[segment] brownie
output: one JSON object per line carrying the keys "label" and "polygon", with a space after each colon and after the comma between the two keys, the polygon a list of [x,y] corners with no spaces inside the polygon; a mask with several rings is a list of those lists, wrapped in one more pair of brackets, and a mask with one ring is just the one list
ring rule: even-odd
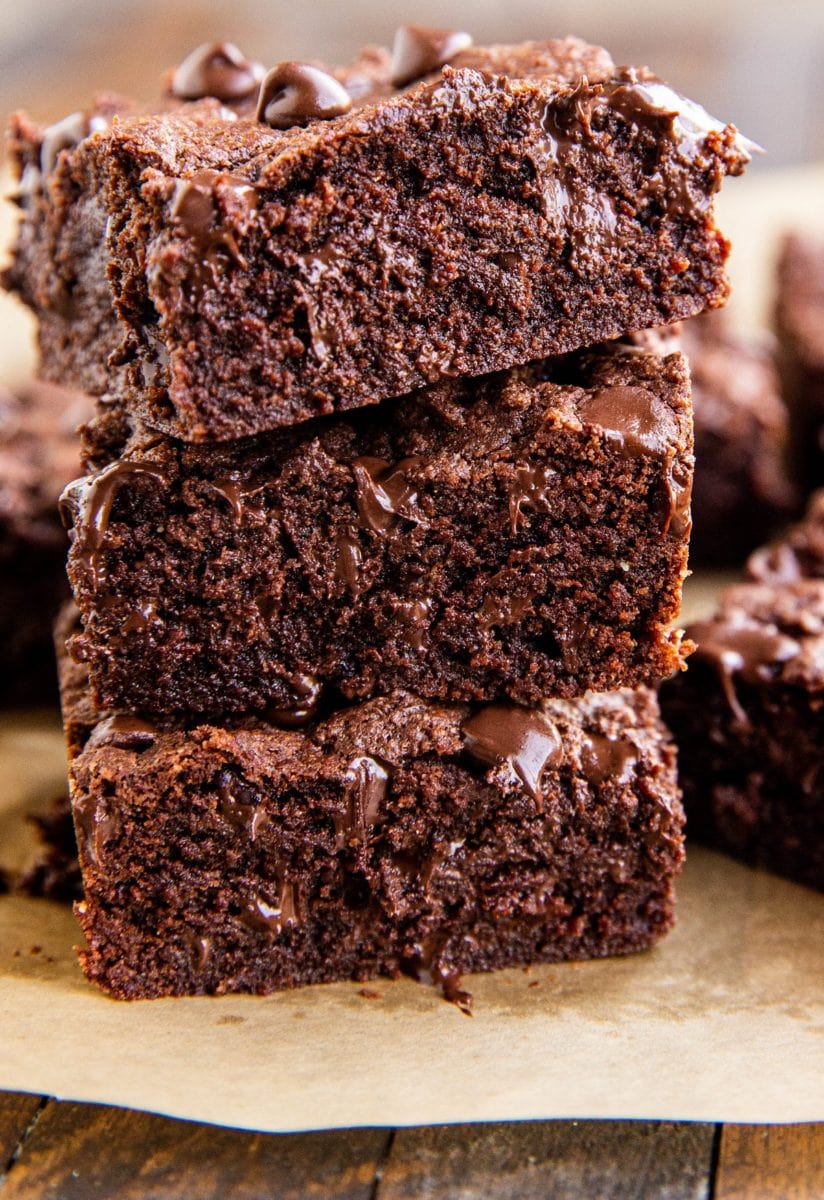
{"label": "brownie", "polygon": [[698,644],[687,671],[661,688],[662,712],[678,743],[680,776],[690,835],[707,841],[756,866],[763,867],[824,891],[824,582],[807,580],[773,585],[747,583],[726,589],[715,617],[688,627],[688,634]]}
{"label": "brownie", "polygon": [[781,398],[771,345],[730,331],[715,312],[683,324],[682,345],[690,364],[695,425],[695,474],[692,503],[693,529],[690,550],[691,566],[739,567],[749,552],[762,543],[798,509],[797,495],[787,475],[787,414]]}
{"label": "brownie", "polygon": [[33,381],[16,395],[0,388],[0,636],[4,666],[0,697],[5,704],[57,700],[52,630],[57,611],[68,595],[65,567],[68,542],[58,514],[58,498],[64,486],[78,473],[80,457],[75,429],[90,414],[89,398],[53,385]]}
{"label": "brownie", "polygon": [[22,225],[7,283],[39,316],[44,370],[111,398],[158,429],[191,442],[233,439],[403,394],[444,379],[485,374],[698,313],[727,299],[727,242],[714,224],[713,199],[725,175],[741,173],[753,146],[643,69],[616,68],[606,51],[575,39],[473,49],[468,38],[405,31],[393,56],[372,49],[354,67],[329,75],[308,64],[280,63],[263,82],[256,110],[252,68],[234,90],[210,75],[178,90],[159,112],[144,114],[109,97],[74,119],[57,153],[55,137],[20,114],[13,120],[11,149],[21,178]]}
{"label": "brownie", "polygon": [[275,710],[300,722],[327,704],[403,689],[437,699],[482,700],[505,696],[523,703],[657,681],[681,665],[680,634],[669,627],[678,614],[688,546],[692,437],[688,374],[680,354],[664,358],[607,347],[479,379],[443,383],[384,405],[233,443],[193,446],[139,429],[118,460],[67,488],[63,503],[67,521],[75,523],[68,567],[84,627],[72,650],[90,668],[95,702],[100,708],[183,717]]}
{"label": "brownie", "polygon": [[824,489],[811,495],[804,518],[786,530],[781,538],[757,549],[750,556],[747,562],[747,575],[754,581],[774,584],[791,583],[803,578],[824,579]]}
{"label": "brownie", "polygon": [[36,830],[38,839],[38,852],[35,861],[20,879],[16,890],[35,898],[44,898],[60,902],[73,901],[82,897],[82,883],[77,854],[77,847],[69,795],[65,792],[55,797],[44,812],[29,817]]}
{"label": "brownie", "polygon": [[673,879],[681,865],[683,815],[675,776],[674,751],[660,722],[654,692],[643,689],[590,696],[576,701],[548,700],[530,711],[513,705],[440,706],[400,692],[338,712],[301,732],[259,723],[239,729],[204,724],[165,733],[131,717],[108,717],[93,728],[71,764],[72,799],[86,897],[75,907],[87,941],[80,959],[89,978],[119,999],[243,991],[260,993],[317,982],[407,973],[440,984],[449,998],[467,1004],[460,973],[538,962],[591,958],[645,949],[665,934],[673,920]]}
{"label": "brownie", "polygon": [[824,484],[824,239],[795,234],[785,237],[778,261],[775,318],[780,350],[779,361],[784,396],[790,416],[793,469],[800,485],[807,491]]}

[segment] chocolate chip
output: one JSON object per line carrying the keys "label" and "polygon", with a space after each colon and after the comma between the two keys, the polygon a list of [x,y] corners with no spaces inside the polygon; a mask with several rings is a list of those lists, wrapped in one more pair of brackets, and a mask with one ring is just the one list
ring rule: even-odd
{"label": "chocolate chip", "polygon": [[472,36],[465,32],[426,28],[414,25],[398,27],[394,41],[391,68],[391,81],[394,87],[402,87],[434,71],[448,63],[456,54],[472,45]]}
{"label": "chocolate chip", "polygon": [[352,107],[352,98],[339,82],[327,73],[309,64],[290,61],[279,64],[268,72],[261,86],[256,115],[257,119],[276,129],[284,129],[316,119],[331,119],[346,113]]}
{"label": "chocolate chip", "polygon": [[231,42],[201,44],[189,55],[174,72],[170,92],[179,99],[192,100],[213,97],[223,102],[235,101],[250,96],[258,86],[263,75],[262,66],[245,58],[241,51]]}

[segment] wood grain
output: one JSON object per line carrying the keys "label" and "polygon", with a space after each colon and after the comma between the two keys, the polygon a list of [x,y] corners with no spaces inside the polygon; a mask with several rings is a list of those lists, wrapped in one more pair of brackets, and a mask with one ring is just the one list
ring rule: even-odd
{"label": "wood grain", "polygon": [[6,1172],[29,1127],[40,1109],[43,1100],[40,1096],[21,1093],[0,1092],[0,1182]]}
{"label": "wood grain", "polygon": [[376,1172],[389,1144],[389,1131],[333,1131],[309,1134],[263,1135],[174,1120],[136,1111],[73,1103],[49,1104],[0,1188],[0,1200],[128,1200],[265,1200],[297,1200],[309,1196],[333,1200],[371,1200]]}
{"label": "wood grain", "polygon": [[580,1122],[531,1122],[398,1130],[377,1191],[377,1200],[554,1200],[699,1200],[709,1196],[714,1126],[706,1124],[679,1124],[659,1122],[584,1121]]}
{"label": "wood grain", "polygon": [[824,1123],[777,1126],[725,1125],[722,1132],[714,1200],[820,1200],[824,1195]]}

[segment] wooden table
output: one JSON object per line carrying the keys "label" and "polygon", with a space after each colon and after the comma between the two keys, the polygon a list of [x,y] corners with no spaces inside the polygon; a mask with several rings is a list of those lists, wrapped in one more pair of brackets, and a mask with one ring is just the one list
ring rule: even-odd
{"label": "wooden table", "polygon": [[320,1200],[410,1200],[414,1197],[457,1200],[702,1200],[820,1200],[824,1195],[824,1125],[753,1126],[631,1121],[533,1122],[398,1129],[370,1129],[282,1135],[258,1134],[174,1120],[136,1111],[2,1092],[0,1096],[0,1200],[190,1200],[261,1200],[311,1197]]}

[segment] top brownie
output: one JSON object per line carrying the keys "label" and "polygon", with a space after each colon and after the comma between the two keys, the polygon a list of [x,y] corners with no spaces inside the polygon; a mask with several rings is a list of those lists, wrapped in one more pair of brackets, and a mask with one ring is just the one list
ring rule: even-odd
{"label": "top brownie", "polygon": [[44,370],[115,399],[152,426],[188,441],[228,440],[394,396],[447,377],[474,376],[686,317],[725,302],[727,243],[714,224],[713,197],[725,175],[741,173],[750,155],[744,140],[643,69],[616,68],[606,52],[574,39],[472,49],[467,37],[406,28],[399,33],[394,55],[371,49],[351,68],[327,73],[305,64],[280,64],[260,85],[261,70],[231,47],[207,47],[172,77],[161,110],[146,115],[108,96],[88,112],[44,130],[19,114],[12,122],[12,150],[21,178],[23,219],[7,283],[39,314]]}

